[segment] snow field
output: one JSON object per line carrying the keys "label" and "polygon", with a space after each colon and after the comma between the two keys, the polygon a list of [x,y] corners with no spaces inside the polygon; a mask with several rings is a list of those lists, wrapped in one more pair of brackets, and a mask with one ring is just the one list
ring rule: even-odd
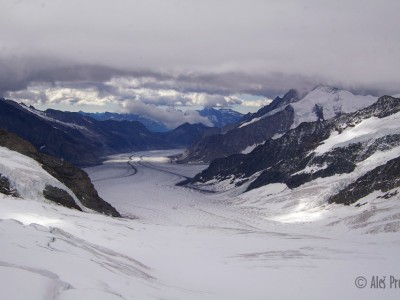
{"label": "snow field", "polygon": [[[397,234],[377,228],[393,221],[399,211],[398,198],[392,198],[384,201],[376,195],[370,196],[367,204],[359,208],[334,205],[299,207],[307,199],[315,198],[314,204],[324,192],[326,186],[310,185],[291,197],[285,185],[271,185],[237,196],[231,196],[230,191],[211,194],[174,186],[186,176],[192,176],[205,166],[173,164],[164,158],[172,153],[159,151],[127,154],[112,158],[105,164],[87,169],[101,196],[119,210],[126,218],[112,218],[97,214],[79,212],[39,200],[14,198],[0,195],[2,206],[0,213],[0,280],[5,283],[0,290],[1,299],[40,299],[186,299],[232,300],[277,298],[275,299],[375,299],[379,297],[398,299],[398,290],[357,289],[353,283],[357,276],[396,275],[399,269],[398,250],[400,240]],[[129,160],[138,171],[133,175],[131,166],[127,164]],[[292,212],[303,213],[302,218],[298,215],[290,216]],[[275,214],[282,209],[281,215]]]}

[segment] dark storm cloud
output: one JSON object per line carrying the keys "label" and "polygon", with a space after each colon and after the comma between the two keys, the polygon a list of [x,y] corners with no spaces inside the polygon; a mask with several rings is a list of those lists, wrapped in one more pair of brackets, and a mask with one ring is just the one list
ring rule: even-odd
{"label": "dark storm cloud", "polygon": [[80,64],[70,61],[65,61],[61,59],[42,57],[25,57],[8,56],[4,57],[0,57],[0,92],[21,90],[26,88],[31,82],[43,82],[52,83],[58,81],[63,81],[73,83],[75,87],[80,87],[80,82],[102,82],[108,80],[113,76],[154,76],[159,77],[162,75],[152,72],[148,72],[128,71],[111,67],[98,65],[90,65]]}
{"label": "dark storm cloud", "polygon": [[[397,14],[400,9],[400,1],[384,0],[327,1],[307,0],[302,1],[250,0],[246,1],[224,0],[183,1],[175,0],[92,1],[30,0],[4,2],[0,14],[0,94],[14,91],[46,101],[47,96],[39,91],[29,92],[29,87],[39,82],[61,87],[86,90],[91,87],[96,91],[91,94],[104,99],[113,93],[117,99],[136,99],[149,104],[162,105],[180,103],[189,105],[194,97],[185,94],[200,93],[199,103],[222,106],[236,103],[232,95],[242,93],[272,98],[292,88],[307,90],[318,84],[332,85],[363,93],[382,94],[399,93],[400,29]],[[114,78],[126,78],[137,81],[135,89],[143,94],[135,94],[132,87],[121,88],[106,83]],[[167,94],[161,90],[172,90],[178,92]]]}
{"label": "dark storm cloud", "polygon": [[36,82],[52,83],[57,82],[65,82],[64,86],[76,88],[86,87],[90,83],[102,91],[117,93],[115,88],[102,84],[112,78],[117,77],[137,79],[139,87],[157,90],[162,89],[173,89],[183,93],[203,93],[223,95],[227,96],[237,93],[246,93],[271,97],[283,93],[292,87],[300,90],[310,88],[321,82],[319,78],[307,78],[303,76],[285,75],[277,73],[268,75],[253,75],[237,72],[213,73],[189,72],[184,73],[170,72],[157,72],[148,70],[130,71],[103,66],[89,65],[82,65],[43,58],[9,58],[0,60],[0,94],[9,91],[16,91],[26,89],[29,84]]}

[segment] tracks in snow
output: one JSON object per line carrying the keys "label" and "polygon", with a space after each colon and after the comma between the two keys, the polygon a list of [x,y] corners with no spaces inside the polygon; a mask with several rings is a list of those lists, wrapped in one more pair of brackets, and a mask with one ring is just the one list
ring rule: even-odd
{"label": "tracks in snow", "polygon": [[121,175],[120,175],[109,177],[98,179],[92,180],[92,182],[97,182],[109,180],[116,179],[124,178],[136,175],[138,171],[136,167],[133,164],[133,163],[132,159],[134,155],[130,155],[132,156],[129,156],[129,160],[126,162],[130,167],[133,170],[127,173],[129,174]]}
{"label": "tracks in snow", "polygon": [[189,179],[191,178],[184,175],[177,173],[169,171],[159,168],[156,167],[150,163],[143,163],[145,162],[142,155],[141,157],[140,155],[140,161],[137,163],[146,168],[147,168],[161,172],[168,174],[169,174],[180,177],[180,178]]}
{"label": "tracks in snow", "polygon": [[[138,172],[138,170],[135,164],[136,163],[142,167],[145,168],[164,173],[170,175],[176,176],[182,179],[187,180],[191,179],[190,177],[158,167],[154,165],[149,162],[146,162],[143,155],[139,156],[139,161],[135,162],[133,160],[133,158],[137,156],[133,155],[130,155],[128,161],[126,162],[132,170],[127,174],[123,175],[120,175],[94,180],[91,181],[95,182],[124,178],[136,175]],[[215,193],[215,192],[195,187],[185,187],[205,194]]]}
{"label": "tracks in snow", "polygon": [[[130,156],[129,157],[129,161],[127,161],[127,164],[133,169],[133,173],[128,176],[132,176],[136,174],[137,173],[137,169],[133,164],[133,160],[132,162],[133,155],[132,155]],[[128,177],[127,175],[126,177]]]}

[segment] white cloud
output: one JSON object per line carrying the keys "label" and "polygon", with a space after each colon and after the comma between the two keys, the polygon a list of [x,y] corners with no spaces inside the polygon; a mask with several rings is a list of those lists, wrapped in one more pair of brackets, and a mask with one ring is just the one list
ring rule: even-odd
{"label": "white cloud", "polygon": [[161,122],[171,129],[176,127],[182,124],[187,122],[192,124],[197,123],[202,123],[207,126],[212,126],[212,124],[207,118],[200,116],[197,111],[189,110],[183,112],[179,110],[174,109],[170,107],[159,107],[153,104],[147,104],[137,100],[127,100],[122,103],[125,112],[142,115]]}
{"label": "white cloud", "polygon": [[[120,99],[135,99],[147,104],[170,106],[188,106],[195,105],[207,107],[223,107],[235,105],[239,105],[242,100],[229,96],[217,94],[211,94],[204,92],[192,92],[180,91],[176,89],[180,85],[170,79],[157,81],[155,78],[149,77],[136,78],[128,77],[118,77],[114,77],[109,81],[104,84],[110,88],[111,88],[113,94],[117,94]],[[169,88],[169,86],[175,86],[175,88]]]}
{"label": "white cloud", "polygon": [[242,101],[242,105],[248,107],[260,107],[265,106],[271,103],[273,101],[270,99],[260,99],[256,100],[248,100]]}
{"label": "white cloud", "polygon": [[174,109],[175,106],[217,106],[221,107],[240,103],[240,100],[233,97],[218,95],[212,95],[205,93],[186,93],[171,89],[153,89],[141,87],[142,83],[152,81],[147,79],[142,81],[134,78],[119,77],[117,80],[111,80],[105,83],[99,84],[88,83],[86,84],[77,84],[69,82],[57,82],[52,84],[40,83],[32,83],[24,90],[7,93],[5,97],[21,101],[28,105],[42,105],[53,106],[57,104],[70,107],[79,106],[79,109],[84,109],[85,106],[95,106],[102,107],[113,104],[118,107],[119,106],[121,111],[142,115],[161,122],[170,128],[174,128],[186,122],[191,123],[202,123],[207,126],[212,126],[212,123],[205,117],[200,116],[198,112],[189,109],[184,112]]}
{"label": "white cloud", "polygon": [[19,100],[31,104],[64,104],[84,106],[85,105],[92,105],[103,106],[112,103],[121,103],[126,100],[137,100],[145,104],[149,104],[157,106],[189,106],[222,107],[241,104],[241,100],[235,97],[216,94],[210,94],[203,92],[184,92],[173,89],[144,87],[145,83],[154,82],[154,78],[144,78],[118,77],[104,83],[82,83],[76,84],[72,82],[57,82],[52,84],[40,83],[30,83],[25,90],[7,92],[6,97]]}
{"label": "white cloud", "polygon": [[28,104],[48,104],[50,105],[55,104],[74,105],[83,106],[88,105],[103,106],[109,103],[116,101],[116,97],[112,95],[101,93],[96,86],[91,86],[76,88],[63,86],[63,83],[57,83],[52,86],[45,84],[35,84],[33,83],[24,90],[12,92],[8,92],[6,95],[7,98],[16,99]]}
{"label": "white cloud", "polygon": [[191,100],[192,104],[207,107],[224,107],[233,105],[237,105],[241,104],[241,100],[238,99],[233,97],[228,96],[216,95],[211,95],[204,93],[191,93],[189,96]]}

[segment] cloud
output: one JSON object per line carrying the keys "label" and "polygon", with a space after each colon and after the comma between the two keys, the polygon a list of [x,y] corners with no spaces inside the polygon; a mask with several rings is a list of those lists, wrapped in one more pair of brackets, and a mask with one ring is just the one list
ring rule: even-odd
{"label": "cloud", "polygon": [[[240,106],[242,110],[261,105],[293,88],[303,93],[320,84],[346,89],[355,93],[379,95],[400,93],[400,80],[398,74],[400,59],[400,24],[397,13],[400,9],[400,1],[388,0],[382,2],[367,0],[321,2],[317,0],[262,1],[258,0],[239,1],[223,0],[186,1],[176,0],[126,1],[118,0],[76,1],[31,0],[27,1],[5,1],[2,5],[3,14],[0,19],[0,95],[33,104],[69,106],[71,110],[91,105],[104,109],[124,109],[123,104],[129,102],[163,110],[176,107],[206,106],[213,107]],[[249,99],[238,97],[243,94],[255,96]]]}
{"label": "cloud", "polygon": [[[338,1],[322,2],[317,0],[297,1],[265,1],[255,0],[241,1],[221,0],[216,2],[211,0],[183,2],[179,0],[123,1],[102,0],[78,2],[74,1],[31,0],[27,1],[5,1],[2,5],[2,11],[7,11],[0,17],[0,35],[2,39],[0,58],[7,60],[14,55],[9,78],[1,77],[2,90],[18,90],[31,81],[50,80],[56,76],[61,81],[86,80],[105,81],[115,75],[141,77],[146,71],[161,81],[150,81],[145,85],[174,85],[179,82],[182,93],[205,88],[209,94],[227,95],[234,90],[259,90],[264,96],[293,87],[302,81],[312,79],[314,84],[347,85],[356,88],[366,86],[370,89],[398,89],[399,83],[397,76],[400,58],[400,36],[400,24],[397,20],[400,2],[395,0],[380,2],[370,0]],[[21,68],[22,60],[28,61],[31,67],[27,69]],[[274,74],[283,74],[275,81]]]}
{"label": "cloud", "polygon": [[73,105],[83,106],[90,105],[102,106],[117,100],[114,95],[101,93],[97,86],[77,86],[72,88],[70,84],[58,83],[53,84],[43,83],[32,83],[24,90],[5,93],[7,98],[16,99],[28,104],[34,105],[38,104],[42,105],[47,104],[52,105],[56,104]]}
{"label": "cloud", "polygon": [[31,82],[25,89],[16,91],[9,91],[5,93],[6,97],[21,100],[27,102],[43,104],[58,104],[56,103],[83,105],[105,105],[112,102],[117,104],[125,100],[138,100],[145,104],[152,104],[158,106],[190,106],[223,107],[241,104],[241,100],[231,96],[216,94],[210,94],[202,90],[195,92],[185,92],[180,87],[179,82],[175,82],[175,85],[164,85],[159,82],[154,86],[150,86],[149,82],[156,82],[156,77],[136,77],[118,76],[104,82],[87,82],[83,81],[73,82],[58,81],[52,82]]}
{"label": "cloud", "polygon": [[207,126],[213,126],[211,122],[205,117],[200,116],[197,111],[189,110],[183,112],[179,110],[174,109],[170,107],[162,108],[152,104],[146,104],[140,101],[136,100],[127,100],[123,102],[124,112],[128,113],[132,113],[142,115],[161,122],[166,125],[169,129],[175,128],[180,125],[187,122],[192,124],[197,123],[202,123]]}
{"label": "cloud", "polygon": [[273,101],[270,99],[259,99],[257,100],[249,100],[243,101],[242,105],[244,106],[251,107],[260,107],[265,106],[271,103]]}

